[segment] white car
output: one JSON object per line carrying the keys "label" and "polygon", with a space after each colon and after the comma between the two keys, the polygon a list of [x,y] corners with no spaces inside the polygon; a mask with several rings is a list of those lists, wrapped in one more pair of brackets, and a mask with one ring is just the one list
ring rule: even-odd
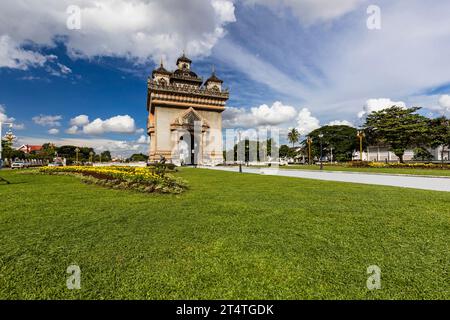
{"label": "white car", "polygon": [[52,162],[54,163],[49,163],[48,166],[51,167],[59,167],[63,166],[63,164],[58,162]]}
{"label": "white car", "polygon": [[16,169],[14,168],[21,169],[26,168],[28,165],[23,161],[14,161],[11,165],[11,169]]}

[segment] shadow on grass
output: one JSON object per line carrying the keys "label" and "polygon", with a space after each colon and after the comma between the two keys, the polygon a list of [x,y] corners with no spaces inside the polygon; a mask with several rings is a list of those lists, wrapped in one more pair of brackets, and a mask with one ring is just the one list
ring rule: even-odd
{"label": "shadow on grass", "polygon": [[1,177],[0,178],[0,186],[6,186],[11,185],[9,186],[20,184],[25,184],[29,182],[24,181],[10,181]]}

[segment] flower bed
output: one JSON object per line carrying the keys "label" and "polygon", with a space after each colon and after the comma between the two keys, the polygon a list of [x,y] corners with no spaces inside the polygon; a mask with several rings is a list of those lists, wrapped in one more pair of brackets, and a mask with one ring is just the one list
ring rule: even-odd
{"label": "flower bed", "polygon": [[84,182],[100,185],[115,189],[121,189],[134,190],[149,193],[181,193],[188,187],[182,179],[167,175],[156,174],[151,168],[127,167],[98,167],[76,166],[69,166],[67,167],[42,167],[38,171],[45,174],[64,174],[81,176]]}
{"label": "flower bed", "polygon": [[446,164],[428,163],[389,163],[379,162],[355,161],[347,163],[347,167],[352,167],[375,168],[388,168],[421,169],[435,169],[450,170],[450,165]]}

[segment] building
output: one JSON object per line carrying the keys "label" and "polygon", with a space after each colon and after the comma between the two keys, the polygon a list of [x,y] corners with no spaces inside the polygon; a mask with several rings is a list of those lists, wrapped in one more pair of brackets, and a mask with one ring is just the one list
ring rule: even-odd
{"label": "building", "polygon": [[29,154],[33,152],[37,152],[42,150],[42,146],[36,145],[23,145],[16,150],[18,150],[24,152],[25,154]]}
{"label": "building", "polygon": [[163,156],[167,161],[177,165],[190,164],[217,165],[223,162],[222,133],[222,113],[225,109],[229,94],[228,90],[222,89],[223,81],[216,76],[215,71],[205,82],[191,69],[192,61],[183,54],[176,62],[177,68],[173,73],[165,69],[162,62],[159,68],[155,69],[148,81],[148,95],[147,99],[148,121],[147,131],[150,138],[150,146],[149,157],[150,161],[159,161]]}
{"label": "building", "polygon": [[[391,151],[390,151],[389,147],[383,146],[371,146],[366,148],[366,151],[363,152],[363,157],[362,157],[364,161],[379,162],[398,162],[399,158]],[[450,161],[450,149],[443,147],[433,149],[428,147],[427,149],[433,157],[432,161]],[[403,161],[410,161],[414,160],[415,155],[413,149],[405,150]],[[356,151],[353,156],[353,160],[359,160],[360,156],[359,151]]]}

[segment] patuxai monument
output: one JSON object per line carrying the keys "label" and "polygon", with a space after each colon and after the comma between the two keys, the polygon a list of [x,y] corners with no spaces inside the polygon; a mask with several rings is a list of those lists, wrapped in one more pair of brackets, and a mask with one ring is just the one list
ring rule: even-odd
{"label": "patuxai monument", "polygon": [[212,75],[204,82],[191,68],[192,62],[184,53],[176,62],[177,69],[172,72],[165,69],[162,62],[159,68],[155,69],[148,81],[147,109],[149,114],[147,131],[150,138],[150,161],[158,161],[164,157],[168,161],[177,165],[190,164],[213,165],[223,163],[222,132],[222,113],[226,107],[226,103],[229,97],[229,92],[222,87],[223,81],[217,77],[213,69]]}

